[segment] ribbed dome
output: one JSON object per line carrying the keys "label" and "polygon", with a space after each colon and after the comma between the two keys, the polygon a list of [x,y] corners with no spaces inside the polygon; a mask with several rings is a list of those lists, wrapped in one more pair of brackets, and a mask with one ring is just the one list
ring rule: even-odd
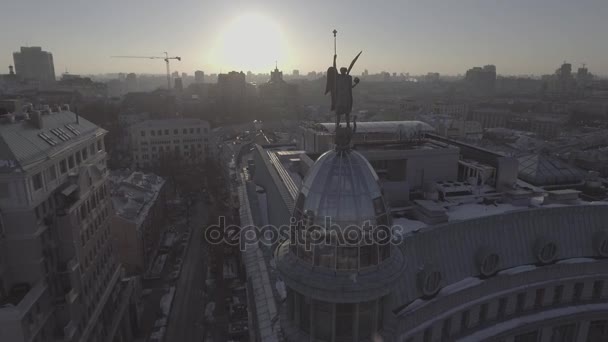
{"label": "ribbed dome", "polygon": [[333,223],[339,224],[343,228],[349,225],[360,225],[366,221],[373,225],[378,224],[388,224],[387,210],[382,195],[377,175],[365,157],[353,150],[332,150],[321,155],[309,171],[301,187],[293,214],[297,218],[306,213],[313,214],[313,224],[324,225],[326,217],[330,217]]}

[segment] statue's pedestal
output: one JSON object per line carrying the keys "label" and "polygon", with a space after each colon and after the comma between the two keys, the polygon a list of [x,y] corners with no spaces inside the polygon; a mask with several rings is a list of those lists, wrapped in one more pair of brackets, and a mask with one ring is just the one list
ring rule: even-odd
{"label": "statue's pedestal", "polygon": [[353,133],[353,131],[351,127],[346,127],[338,126],[337,128],[336,126],[335,137],[335,141],[336,149],[341,150],[345,150],[350,149],[350,145]]}

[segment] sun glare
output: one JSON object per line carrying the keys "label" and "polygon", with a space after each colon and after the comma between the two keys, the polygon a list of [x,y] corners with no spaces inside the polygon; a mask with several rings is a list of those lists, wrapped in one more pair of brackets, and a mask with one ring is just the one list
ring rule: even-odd
{"label": "sun glare", "polygon": [[221,33],[211,56],[215,65],[225,70],[247,71],[258,72],[268,72],[269,68],[274,67],[275,60],[284,65],[287,63],[288,53],[288,47],[284,36],[279,25],[274,22],[269,18],[258,14],[248,14],[235,18]]}

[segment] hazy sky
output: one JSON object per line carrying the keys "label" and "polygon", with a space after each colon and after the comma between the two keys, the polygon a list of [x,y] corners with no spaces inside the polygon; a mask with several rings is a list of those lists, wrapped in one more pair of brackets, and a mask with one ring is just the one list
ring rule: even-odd
{"label": "hazy sky", "polygon": [[608,74],[608,0],[364,0],[330,1],[308,0],[243,1],[167,0],[1,0],[0,23],[1,73],[6,73],[8,65],[13,65],[12,52],[23,46],[40,46],[53,53],[57,75],[67,69],[72,73],[136,72],[164,73],[164,63],[159,61],[124,59],[111,59],[110,55],[159,55],[164,51],[183,57],[183,62],[172,63],[172,69],[192,74],[197,68],[211,74],[232,69],[267,73],[278,59],[279,68],[287,72],[297,67],[302,72],[325,70],[330,65],[333,52],[332,28],[338,29],[338,63],[346,66],[359,50],[364,51],[354,71],[357,75],[363,70],[420,73],[436,71],[446,74],[464,73],[467,67],[495,63],[499,74],[535,74],[552,73],[565,59],[576,68],[583,62],[595,74]]}

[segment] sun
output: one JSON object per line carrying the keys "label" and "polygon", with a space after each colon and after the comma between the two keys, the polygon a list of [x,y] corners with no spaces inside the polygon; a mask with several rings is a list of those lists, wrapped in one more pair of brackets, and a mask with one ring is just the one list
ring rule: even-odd
{"label": "sun", "polygon": [[238,17],[231,21],[220,35],[212,52],[211,57],[215,65],[226,70],[261,72],[267,72],[273,66],[276,60],[285,65],[288,58],[288,45],[280,26],[268,17],[258,14],[247,14]]}

